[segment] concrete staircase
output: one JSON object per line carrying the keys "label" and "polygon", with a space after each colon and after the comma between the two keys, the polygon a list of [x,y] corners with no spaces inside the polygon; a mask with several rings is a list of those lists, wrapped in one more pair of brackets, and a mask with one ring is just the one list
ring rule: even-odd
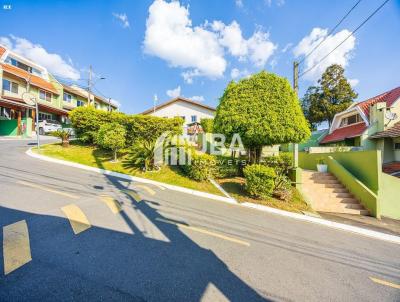
{"label": "concrete staircase", "polygon": [[302,170],[302,191],[314,210],[321,212],[342,213],[358,215],[369,215],[369,211],[364,208],[359,202],[340,182],[332,173],[323,173],[307,170]]}

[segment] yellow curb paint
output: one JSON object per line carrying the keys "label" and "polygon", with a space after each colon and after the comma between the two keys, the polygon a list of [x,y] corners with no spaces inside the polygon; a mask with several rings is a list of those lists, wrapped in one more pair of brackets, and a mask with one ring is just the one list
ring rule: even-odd
{"label": "yellow curb paint", "polygon": [[138,202],[142,201],[142,200],[139,194],[131,190],[123,190],[121,191],[127,194],[133,198],[136,202]]}
{"label": "yellow curb paint", "polygon": [[100,196],[103,202],[109,207],[111,211],[115,214],[119,213],[122,209],[120,203],[116,200],[110,196],[104,195],[102,196]]}
{"label": "yellow curb paint", "polygon": [[156,193],[155,191],[148,187],[144,185],[137,184],[133,185],[137,188],[139,188],[143,189],[148,193],[151,195],[155,195]]}
{"label": "yellow curb paint", "polygon": [[78,234],[90,228],[91,226],[87,218],[80,208],[74,204],[70,204],[61,208],[64,213],[69,220],[70,223],[74,233]]}
{"label": "yellow curb paint", "polygon": [[400,289],[400,284],[397,284],[393,283],[383,280],[371,277],[369,277],[373,282],[383,285],[394,288],[399,289]]}
{"label": "yellow curb paint", "polygon": [[17,222],[3,227],[3,247],[4,269],[4,274],[6,275],[24,265],[32,260],[31,255],[29,236],[27,224],[25,220],[22,220]]}
{"label": "yellow curb paint", "polygon": [[233,237],[222,235],[224,234],[217,233],[200,228],[184,225],[185,224],[176,223],[172,221],[160,218],[156,218],[156,220],[167,223],[172,224],[173,224],[179,227],[179,228],[186,229],[201,233],[208,235],[225,240],[239,244],[247,246],[250,246],[250,243]]}
{"label": "yellow curb paint", "polygon": [[67,197],[74,199],[78,199],[79,197],[75,195],[69,193],[63,192],[56,190],[40,185],[24,181],[17,181],[17,183],[34,188],[49,192]]}

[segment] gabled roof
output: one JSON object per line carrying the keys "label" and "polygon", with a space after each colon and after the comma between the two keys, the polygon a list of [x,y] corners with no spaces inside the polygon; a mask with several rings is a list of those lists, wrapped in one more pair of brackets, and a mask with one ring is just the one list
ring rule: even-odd
{"label": "gabled roof", "polygon": [[389,91],[383,93],[379,95],[366,100],[355,104],[355,106],[358,106],[363,112],[367,118],[369,118],[369,114],[370,106],[371,106],[379,102],[385,102],[387,106],[387,107],[391,107],[394,103],[394,102],[400,98],[400,86]]}
{"label": "gabled roof", "polygon": [[51,83],[47,81],[42,78],[32,74],[24,70],[8,64],[2,63],[0,64],[4,71],[25,80],[30,79],[30,85],[35,86],[43,89],[58,95],[59,93],[56,89]]}
{"label": "gabled roof", "polygon": [[342,141],[346,139],[347,138],[352,138],[360,136],[367,128],[367,125],[363,122],[344,127],[338,128],[331,133],[325,136],[320,143],[322,144],[331,143]]}
{"label": "gabled roof", "polygon": [[151,113],[155,110],[156,111],[160,109],[168,106],[174,103],[179,102],[183,102],[207,109],[212,111],[216,111],[216,109],[212,107],[183,97],[177,97],[170,100],[155,107],[155,109],[153,108],[151,108],[141,113],[142,114],[146,115]]}
{"label": "gabled roof", "polygon": [[63,85],[63,90],[67,91],[68,92],[72,93],[81,97],[87,99],[87,95],[84,94],[80,91],[71,87],[61,83],[62,87]]}
{"label": "gabled roof", "polygon": [[396,123],[393,126],[383,131],[377,133],[369,137],[372,138],[391,138],[400,137],[400,121]]}

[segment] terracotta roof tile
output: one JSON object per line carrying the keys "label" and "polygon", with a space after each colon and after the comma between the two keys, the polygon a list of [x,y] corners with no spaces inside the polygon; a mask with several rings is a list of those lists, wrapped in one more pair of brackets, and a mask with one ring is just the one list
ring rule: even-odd
{"label": "terracotta roof tile", "polygon": [[364,123],[358,123],[356,124],[340,128],[338,128],[331,133],[325,136],[321,142],[320,141],[321,144],[337,142],[345,140],[347,138],[352,138],[360,136],[367,128],[366,124]]}
{"label": "terracotta roof tile", "polygon": [[59,94],[59,93],[51,83],[37,76],[31,74],[26,71],[11,65],[7,64],[1,63],[3,70],[4,71],[24,79],[28,79],[28,77],[30,77],[31,85],[38,87],[51,92],[55,94]]}
{"label": "terracotta roof tile", "polygon": [[392,138],[396,137],[400,137],[400,121],[396,123],[391,127],[389,128],[384,131],[379,132],[369,137],[372,138],[377,138],[392,137]]}
{"label": "terracotta roof tile", "polygon": [[0,58],[6,51],[6,49],[0,46]]}
{"label": "terracotta roof tile", "polygon": [[359,106],[362,111],[363,111],[367,118],[369,118],[369,112],[370,106],[376,104],[374,103],[382,102],[386,102],[387,107],[391,107],[396,100],[400,98],[400,87],[398,87],[391,90],[361,102],[360,102],[355,105]]}

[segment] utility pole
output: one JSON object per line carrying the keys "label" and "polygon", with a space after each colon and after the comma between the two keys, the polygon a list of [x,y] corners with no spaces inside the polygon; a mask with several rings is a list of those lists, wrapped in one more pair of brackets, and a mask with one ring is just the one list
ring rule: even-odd
{"label": "utility pole", "polygon": [[[297,178],[298,180],[297,172],[298,174],[297,168],[298,170],[298,145],[297,143],[293,143],[292,145],[293,151],[293,169],[296,176],[295,178],[296,180],[296,188],[298,183]],[[296,94],[296,97],[298,97],[298,71],[299,63],[295,61],[293,64],[293,88]]]}
{"label": "utility pole", "polygon": [[92,74],[92,65],[90,65],[89,70],[88,85],[88,106],[90,106],[91,102],[91,90]]}
{"label": "utility pole", "polygon": [[153,106],[153,114],[154,114],[156,110],[156,106],[158,99],[158,98],[157,94],[154,95]]}
{"label": "utility pole", "polygon": [[[39,124],[39,115],[38,100],[35,98],[33,98],[30,100],[35,99],[35,110],[36,120],[35,127],[37,142],[37,146],[39,153],[40,151],[40,140],[39,127],[38,122]],[[27,91],[28,97],[30,94],[30,81],[31,77],[30,74],[27,80],[26,78],[27,86]]]}
{"label": "utility pole", "polygon": [[108,111],[111,112],[111,98],[109,98],[108,101]]}

